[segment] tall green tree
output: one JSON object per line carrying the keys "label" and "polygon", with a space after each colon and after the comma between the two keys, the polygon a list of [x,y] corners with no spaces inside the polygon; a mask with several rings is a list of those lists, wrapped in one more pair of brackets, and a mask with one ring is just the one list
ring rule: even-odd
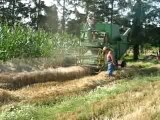
{"label": "tall green tree", "polygon": [[[152,38],[152,42],[153,41],[157,41],[155,37],[155,39],[156,40],[153,39],[154,37],[148,36],[146,35],[149,35],[144,33],[145,29],[149,29],[147,30],[149,31],[154,29],[150,27],[153,26],[155,30],[157,28],[157,24],[159,24],[160,18],[160,9],[158,6],[160,3],[160,1],[158,0],[144,0],[146,1],[140,0],[129,0],[125,1],[119,0],[107,0],[109,1],[102,0],[98,0],[94,1],[82,0],[86,3],[88,10],[94,12],[95,14],[96,19],[100,21],[104,21],[104,19],[107,19],[109,21],[113,21],[113,23],[114,23],[132,28],[131,39],[131,43],[129,43],[133,45],[133,51],[134,55],[133,59],[136,60],[138,59],[139,53],[139,46],[144,44],[144,43],[148,42],[147,39],[148,37]],[[129,21],[133,20],[132,21],[132,22]],[[113,5],[113,10],[112,8]],[[155,42],[158,43],[160,42]],[[128,14],[127,12],[128,10]],[[111,17],[112,15],[112,19]]]}
{"label": "tall green tree", "polygon": [[[155,4],[160,4],[160,1],[155,0],[151,1],[152,0],[147,0],[144,2],[141,1],[143,0],[137,0],[137,1],[133,8],[133,14],[132,19],[133,17],[132,33],[131,40],[132,38],[133,50],[134,55],[133,58],[134,60],[138,60],[139,51],[139,47],[140,45],[143,46],[143,44],[148,43],[150,41],[152,41],[153,45],[155,43],[160,43],[155,41],[157,41],[157,39],[158,38],[154,37],[158,35],[159,31],[155,31],[155,32],[151,38],[151,34],[148,33],[149,30],[152,33],[151,31],[156,30],[158,30],[157,28],[159,23],[160,15],[158,15],[160,10],[160,8]],[[157,34],[157,35],[155,35],[155,33]],[[153,42],[154,41],[156,42]]]}
{"label": "tall green tree", "polygon": [[142,27],[145,14],[144,7],[143,9],[143,4],[141,0],[137,0],[137,1],[133,9],[134,14],[133,15],[133,22],[131,36],[132,41],[133,45],[133,58],[134,60],[138,60],[139,52],[139,46],[141,45],[143,37],[143,32],[142,34],[143,29]]}
{"label": "tall green tree", "polygon": [[55,33],[58,31],[58,22],[59,24],[58,17],[57,9],[56,5],[51,5],[53,6],[45,6],[44,9],[44,15],[41,15],[39,18],[39,27],[44,29],[45,31]]}
{"label": "tall green tree", "polygon": [[0,4],[0,8],[1,14],[0,13],[1,21],[2,23],[6,22],[7,23],[10,25],[13,25],[18,22],[21,22],[23,19],[28,17],[28,10],[27,5],[21,2],[21,0],[11,0],[13,1],[7,0],[2,0]]}
{"label": "tall green tree", "polygon": [[72,11],[69,9],[68,10],[68,6],[72,4],[72,1],[71,3],[72,0],[57,0],[58,7],[61,9],[59,12],[61,15],[61,31],[64,32],[66,31],[66,24],[69,18],[69,14],[70,15]]}
{"label": "tall green tree", "polygon": [[53,33],[57,32],[58,28],[58,16],[57,9],[56,5],[54,5],[46,6],[45,2],[41,0],[32,0],[29,4],[28,8],[29,10],[28,14],[29,14],[30,21],[27,22],[27,24],[37,30],[40,28],[41,29],[43,29],[48,32],[53,32]]}
{"label": "tall green tree", "polygon": [[39,27],[39,22],[41,14],[42,8],[45,6],[44,1],[38,0],[33,0],[29,3],[32,4],[34,4],[34,8],[33,6],[32,8],[30,4],[30,15],[31,20],[30,25],[34,27],[36,29],[40,28]]}

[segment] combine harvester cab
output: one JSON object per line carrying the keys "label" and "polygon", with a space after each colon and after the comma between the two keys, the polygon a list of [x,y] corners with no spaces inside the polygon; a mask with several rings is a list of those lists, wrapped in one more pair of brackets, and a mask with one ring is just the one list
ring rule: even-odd
{"label": "combine harvester cab", "polygon": [[[83,24],[81,30],[81,38],[80,45],[82,49],[81,56],[81,64],[87,66],[94,66],[101,70],[102,68],[103,70],[105,66],[105,62],[103,52],[102,50],[104,46],[108,47],[113,50],[114,56],[117,63],[118,65],[118,60],[120,60],[126,52],[129,47],[129,38],[130,28],[127,29],[124,33],[120,34],[120,28],[119,26],[115,24],[103,23],[97,23],[92,27],[94,28],[90,28],[88,24],[86,23],[87,24]],[[121,65],[123,67],[124,67],[126,63],[123,61]]]}

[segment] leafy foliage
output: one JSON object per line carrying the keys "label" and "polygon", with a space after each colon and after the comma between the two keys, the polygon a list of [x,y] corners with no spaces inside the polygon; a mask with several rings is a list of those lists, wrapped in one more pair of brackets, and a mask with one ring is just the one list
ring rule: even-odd
{"label": "leafy foliage", "polygon": [[5,60],[18,57],[36,57],[45,56],[49,54],[50,49],[51,45],[50,45],[48,37],[49,37],[45,32],[41,31],[34,31],[28,28],[24,28],[19,25],[15,26],[12,28],[7,25],[3,25],[2,27],[1,25],[1,31],[0,46],[1,50],[0,59]]}
{"label": "leafy foliage", "polygon": [[35,117],[36,111],[34,107],[29,105],[24,105],[26,106],[12,106],[4,112],[2,112],[0,116],[1,120],[35,120],[37,119],[36,115]]}
{"label": "leafy foliage", "polygon": [[79,43],[79,40],[75,37],[72,36],[65,33],[63,34],[58,34],[58,33],[53,35],[45,32],[41,30],[37,31],[35,31],[29,28],[25,28],[19,25],[13,27],[15,28],[9,27],[8,25],[5,25],[1,26],[1,33],[2,33],[0,37],[0,49],[1,47],[0,53],[1,51],[0,58],[1,60],[5,60],[13,58],[17,58],[34,57],[48,57],[54,54],[55,53],[56,55],[58,51],[58,54],[65,53],[63,54],[72,53],[68,51],[70,51],[77,47]]}
{"label": "leafy foliage", "polygon": [[57,9],[55,5],[47,6],[45,5],[44,1],[38,0],[40,1],[34,0],[22,2],[21,0],[11,0],[13,1],[7,0],[3,0],[2,2],[1,0],[0,11],[0,19],[1,23],[6,23],[12,26],[17,23],[25,24],[30,26],[35,29],[42,28],[47,31],[57,32],[58,26],[58,18]]}

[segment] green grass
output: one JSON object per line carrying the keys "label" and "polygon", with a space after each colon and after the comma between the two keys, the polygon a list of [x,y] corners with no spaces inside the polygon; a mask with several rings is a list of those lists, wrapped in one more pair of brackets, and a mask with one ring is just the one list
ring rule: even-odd
{"label": "green grass", "polygon": [[[153,82],[160,80],[160,76],[158,75],[159,76],[143,77],[137,77],[133,79],[127,80],[128,79],[120,81],[116,84],[110,87],[97,87],[96,89],[89,92],[82,96],[81,95],[77,96],[69,97],[64,97],[63,101],[59,103],[59,102],[55,104],[54,102],[53,105],[51,100],[49,105],[42,105],[44,104],[39,105],[18,105],[18,109],[17,110],[17,106],[12,107],[12,110],[11,108],[7,111],[2,112],[0,118],[0,119],[5,120],[20,120],[24,119],[24,120],[28,119],[28,117],[29,115],[31,119],[40,120],[56,120],[59,115],[64,117],[68,117],[71,115],[67,116],[68,115],[63,116],[63,114],[68,114],[73,113],[79,111],[79,114],[76,114],[76,118],[79,119],[86,119],[86,120],[92,117],[93,115],[94,114],[91,106],[95,103],[101,101],[108,98],[109,99],[114,96],[116,96],[119,94],[125,93],[125,92],[134,90],[139,87],[142,86],[144,86]],[[32,109],[28,109],[28,106],[30,108]],[[104,109],[103,113],[105,111]]]}
{"label": "green grass", "polygon": [[[160,79],[160,77],[147,77],[145,78],[136,78],[132,80],[134,81],[126,81],[118,84],[110,88],[103,87],[101,88],[97,88],[96,90],[92,91],[84,96],[79,96],[71,98],[67,100],[65,100],[59,104],[57,104],[53,106],[48,106],[44,108],[41,105],[40,109],[38,106],[38,113],[41,113],[42,117],[41,115],[40,118],[45,119],[47,118],[43,118],[43,111],[46,111],[46,116],[48,116],[47,120],[52,119],[56,119],[56,115],[59,114],[61,114],[62,116],[63,113],[74,112],[80,109],[80,113],[79,116],[76,117],[86,119],[90,118],[92,112],[91,105],[96,102],[101,101],[107,97],[115,96],[119,94],[123,93],[127,91],[132,91],[130,90],[137,88],[135,87],[140,86],[157,80]],[[49,113],[51,112],[52,114]]]}
{"label": "green grass", "polygon": [[1,113],[0,119],[3,120],[35,120],[39,118],[35,115],[39,114],[36,112],[36,108],[34,106],[28,105],[18,105],[16,106],[11,106],[7,109]]}
{"label": "green grass", "polygon": [[143,68],[147,68],[155,65],[159,63],[157,60],[146,61],[144,60],[140,60],[136,62],[132,61],[129,61],[127,62],[128,66],[137,67]]}

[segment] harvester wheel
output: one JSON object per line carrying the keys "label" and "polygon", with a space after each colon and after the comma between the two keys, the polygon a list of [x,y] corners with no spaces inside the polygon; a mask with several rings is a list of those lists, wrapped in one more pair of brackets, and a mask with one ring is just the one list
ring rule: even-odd
{"label": "harvester wheel", "polygon": [[126,60],[125,62],[124,59],[121,63],[121,66],[122,68],[127,66]]}

